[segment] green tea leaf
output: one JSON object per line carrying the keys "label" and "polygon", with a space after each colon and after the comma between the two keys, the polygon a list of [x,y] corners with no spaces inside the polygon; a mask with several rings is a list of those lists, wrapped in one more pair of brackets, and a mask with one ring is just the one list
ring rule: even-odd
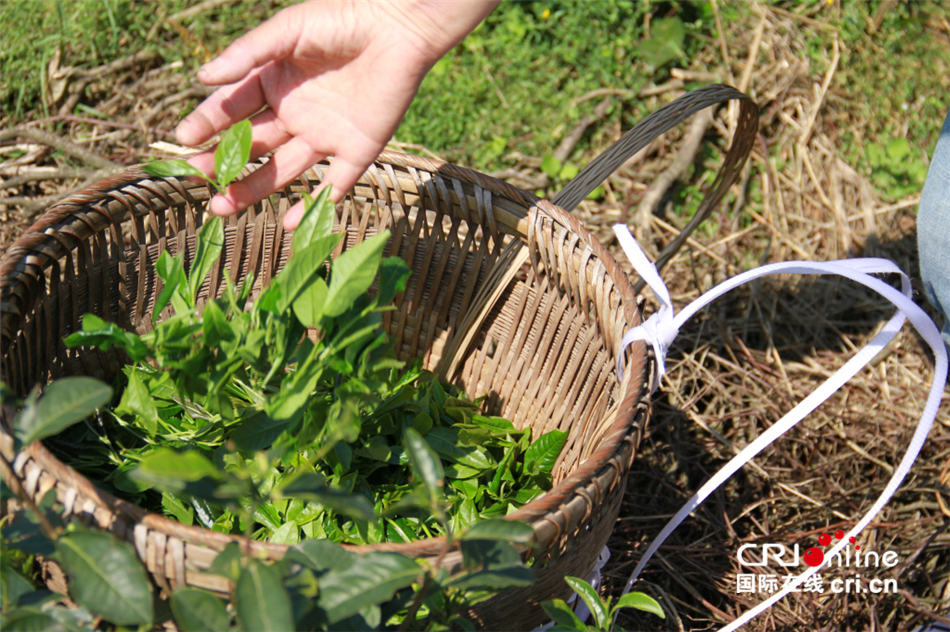
{"label": "green tea leaf", "polygon": [[82,330],[74,333],[67,337],[64,341],[67,347],[88,346],[97,346],[106,351],[114,344],[124,350],[135,363],[145,358],[148,353],[148,348],[138,335],[124,331],[114,323],[107,322],[91,313],[85,313],[82,319]]}
{"label": "green tea leaf", "polygon": [[204,338],[204,343],[209,347],[216,347],[220,346],[222,342],[233,342],[236,337],[234,329],[218,306],[216,301],[209,301],[206,305],[202,317],[202,322]]}
{"label": "green tea leaf", "polygon": [[196,177],[209,182],[209,179],[205,173],[196,167],[181,159],[171,159],[173,160],[151,162],[140,166],[145,172],[153,176],[160,177]]}
{"label": "green tea leaf", "polygon": [[322,189],[315,199],[311,198],[307,193],[303,194],[305,205],[304,213],[298,226],[295,230],[292,243],[294,252],[299,252],[318,239],[326,237],[332,233],[335,217],[335,206],[330,199],[333,185],[329,185]]}
{"label": "green tea leaf", "polygon": [[12,568],[9,564],[4,561],[0,565],[0,599],[3,611],[12,610],[17,604],[21,596],[34,591],[33,586],[30,581]]}
{"label": "green tea leaf", "polygon": [[370,521],[375,520],[375,516],[372,504],[362,495],[332,488],[326,485],[323,477],[315,473],[306,472],[295,477],[279,488],[279,492],[284,496],[299,498],[319,503],[335,511],[358,519]]}
{"label": "green tea leaf", "polygon": [[76,532],[66,534],[57,540],[56,547],[59,559],[70,578],[70,596],[79,604],[115,625],[151,625],[154,617],[151,586],[144,568],[131,545],[103,532]]}
{"label": "green tea leaf", "polygon": [[217,216],[211,216],[197,232],[197,242],[195,256],[187,279],[188,295],[193,305],[200,288],[213,266],[220,256],[224,245],[224,230],[221,218]]}
{"label": "green tea leaf", "polygon": [[586,630],[587,626],[580,620],[571,608],[564,600],[556,599],[555,600],[543,602],[541,606],[551,619],[557,624],[573,630]]}
{"label": "green tea leaf", "polygon": [[273,532],[269,540],[272,544],[294,545],[299,542],[299,528],[295,522],[291,521],[285,523]]}
{"label": "green tea leaf", "polygon": [[314,283],[315,279],[320,279],[319,275],[324,262],[343,237],[341,233],[327,236],[318,239],[301,250],[295,252],[285,267],[276,278],[280,285],[281,290],[277,305],[278,313],[283,313]]}
{"label": "green tea leaf", "polygon": [[153,312],[153,319],[157,322],[161,313],[170,301],[183,290],[183,286],[187,283],[183,266],[183,257],[181,253],[174,258],[166,251],[162,251],[155,266],[156,272],[163,281],[164,285],[156,300]]}
{"label": "green tea leaf", "polygon": [[130,472],[129,476],[134,480],[174,494],[184,494],[194,497],[215,500],[220,500],[219,488],[223,483],[221,474],[211,462],[197,451],[177,452],[168,448],[162,447],[156,449],[143,459],[137,467]]}
{"label": "green tea leaf", "polygon": [[244,630],[259,632],[285,632],[295,629],[290,598],[277,572],[271,567],[256,559],[251,558],[242,572],[235,586],[233,602],[236,607],[237,616]]}
{"label": "green tea leaf", "polygon": [[95,378],[80,376],[58,379],[50,385],[35,406],[27,406],[16,416],[14,423],[16,435],[25,445],[56,434],[87,417],[109,402],[112,396],[112,388]]}
{"label": "green tea leaf", "polygon": [[552,430],[540,437],[530,445],[525,454],[525,471],[547,473],[551,472],[563,447],[566,443],[568,436],[568,432],[557,430]]}
{"label": "green tea leaf", "polygon": [[496,464],[494,460],[484,448],[477,446],[464,446],[459,444],[458,433],[454,428],[434,427],[425,437],[425,441],[439,454],[449,460],[454,461],[463,465],[481,470],[494,468]]}
{"label": "green tea leaf", "polygon": [[349,309],[357,298],[368,290],[376,276],[383,250],[390,236],[390,232],[386,230],[360,243],[344,252],[332,262],[329,290],[324,309],[324,316],[335,317]]}
{"label": "green tea leaf", "polygon": [[185,507],[181,500],[167,492],[163,492],[162,497],[162,506],[165,511],[172,514],[177,521],[187,526],[191,526],[194,521],[194,509]]}
{"label": "green tea leaf", "polygon": [[377,297],[378,305],[382,306],[389,305],[397,294],[405,290],[407,280],[411,274],[411,269],[405,261],[398,257],[388,257],[381,260],[379,268],[379,281]]}
{"label": "green tea leaf", "polygon": [[137,423],[141,425],[148,435],[152,436],[156,433],[160,419],[155,402],[148,389],[142,381],[140,375],[140,371],[133,369],[129,374],[129,382],[115,411],[118,414],[129,414],[137,417]]}
{"label": "green tea leaf", "polygon": [[316,277],[308,288],[304,289],[292,303],[292,308],[300,323],[307,327],[316,326],[319,320],[322,315],[328,292],[328,286],[322,278]]}
{"label": "green tea leaf", "polygon": [[528,544],[534,536],[534,529],[529,525],[521,521],[501,519],[491,519],[480,522],[461,535],[461,539],[466,540],[476,539],[481,540],[496,540]]}
{"label": "green tea leaf", "polygon": [[492,416],[485,416],[477,414],[472,417],[472,423],[483,427],[502,430],[509,430],[513,432],[519,432],[511,421],[500,417]]}
{"label": "green tea leaf", "polygon": [[250,159],[252,140],[252,124],[248,119],[234,125],[221,134],[221,138],[215,153],[215,174],[219,185],[222,191],[237,177]]}
{"label": "green tea leaf", "polygon": [[240,423],[230,435],[230,439],[234,442],[237,449],[243,452],[251,452],[264,449],[271,445],[289,425],[289,419],[274,419],[263,411],[259,411]]}
{"label": "green tea leaf", "polygon": [[499,567],[488,570],[482,570],[469,573],[449,582],[449,586],[464,590],[487,590],[496,591],[506,588],[532,585],[534,581],[534,575],[530,568],[523,565],[514,565],[510,566]]}
{"label": "green tea leaf", "polygon": [[207,570],[208,573],[220,575],[236,583],[242,569],[242,560],[244,557],[244,553],[237,542],[230,542],[223,550],[218,553]]}
{"label": "green tea leaf", "polygon": [[19,608],[2,614],[2,627],[5,632],[68,632],[67,628],[44,612],[31,608]]}
{"label": "green tea leaf", "polygon": [[641,592],[631,592],[621,597],[612,610],[628,607],[651,613],[665,619],[665,615],[659,603],[651,597]]}
{"label": "green tea leaf", "polygon": [[350,567],[359,556],[355,553],[346,549],[339,545],[328,540],[306,540],[290,548],[285,555],[284,559],[304,566],[318,572],[330,570],[343,570]]}
{"label": "green tea leaf", "polygon": [[521,557],[517,550],[509,543],[499,540],[486,540],[467,538],[460,541],[460,547],[463,557],[463,567],[470,569],[484,569],[488,570],[513,566],[522,565]]}
{"label": "green tea leaf", "polygon": [[594,617],[596,626],[601,630],[606,630],[610,623],[610,617],[606,606],[595,589],[590,584],[583,580],[575,577],[567,576],[563,579],[585,602]]}
{"label": "green tea leaf", "polygon": [[183,632],[195,632],[224,631],[229,628],[229,618],[223,602],[208,591],[185,587],[176,590],[171,595],[170,604],[176,625]]}
{"label": "green tea leaf", "polygon": [[437,454],[422,436],[414,428],[407,428],[403,437],[403,445],[409,457],[412,471],[417,480],[422,483],[430,499],[434,502],[441,498],[445,475],[443,467]]}
{"label": "green tea leaf", "polygon": [[32,554],[48,556],[55,554],[55,546],[53,541],[44,535],[38,523],[38,518],[32,513],[16,512],[11,514],[3,525],[3,547],[11,547]]}
{"label": "green tea leaf", "polygon": [[397,591],[410,585],[420,576],[422,570],[418,564],[410,558],[394,553],[373,552],[359,557],[348,567],[337,570],[332,570],[322,577],[320,581],[321,591],[318,605],[325,610],[328,622],[331,625],[361,611],[364,607],[385,602],[391,598]]}

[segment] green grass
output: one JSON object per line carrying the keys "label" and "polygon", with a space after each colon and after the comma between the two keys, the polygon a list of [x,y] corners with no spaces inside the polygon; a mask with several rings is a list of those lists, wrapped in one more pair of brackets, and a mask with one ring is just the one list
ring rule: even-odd
{"label": "green grass", "polygon": [[194,4],[188,0],[161,0],[154,2],[134,2],[130,0],[2,0],[0,7],[0,112],[17,120],[35,119],[46,115],[40,96],[44,88],[45,69],[57,48],[62,50],[61,66],[93,67],[132,55],[141,50],[155,50],[167,62],[183,59],[186,71],[192,71],[222,49],[232,40],[291,2],[274,0],[264,2],[249,0],[225,5],[191,19],[183,20],[183,32],[167,26],[153,30],[156,22]]}
{"label": "green grass", "polygon": [[[537,1],[503,3],[473,34],[435,66],[396,134],[397,140],[424,145],[449,160],[485,171],[506,166],[505,156],[514,151],[537,157],[549,156],[580,118],[593,112],[598,98],[574,105],[575,100],[593,90],[608,88],[637,91],[649,83],[666,81],[670,66],[686,66],[698,50],[716,41],[710,2],[650,2],[637,0]],[[950,85],[950,50],[942,20],[950,21],[950,6],[934,1],[897,4],[874,36],[866,34],[867,20],[877,9],[877,3],[809,1],[775,1],[775,5],[822,20],[837,30],[841,44],[841,59],[826,103],[841,133],[835,143],[843,158],[870,177],[882,195],[896,199],[919,189],[947,108]],[[151,48],[167,62],[183,60],[182,73],[191,73],[240,35],[292,0],[240,0],[183,21],[183,28],[155,27],[156,22],[193,4],[187,0],[136,2],[129,0],[3,0],[0,6],[0,109],[8,124],[51,115],[40,99],[44,86],[44,71],[57,48],[62,49],[62,66],[93,67]],[[591,129],[575,149],[563,174],[587,163],[604,145],[614,124],[627,130],[647,114],[646,106],[635,98],[617,98],[605,121]],[[830,64],[831,33],[811,28],[804,54],[819,74]],[[720,8],[727,32],[738,23],[753,29],[758,19],[748,4],[722,1]]]}
{"label": "green grass", "polygon": [[[598,98],[575,106],[571,102],[595,89],[610,88],[637,91],[658,77],[662,79],[671,64],[689,56],[704,41],[694,36],[710,31],[709,3],[672,3],[652,4],[619,0],[597,0],[586,2],[532,2],[504,3],[458,47],[438,63],[424,82],[396,137],[400,141],[421,144],[453,161],[480,169],[501,167],[504,155],[514,150],[538,157],[549,155],[580,118],[594,111]],[[626,130],[647,114],[634,98],[617,103],[607,117],[612,121],[620,120]],[[575,151],[581,153],[601,144],[596,134],[581,142]],[[654,21],[653,38],[645,41],[644,20],[649,12]],[[656,25],[661,18],[668,18],[666,31]]]}
{"label": "green grass", "polygon": [[831,100],[839,118],[848,125],[838,142],[843,158],[867,174],[879,192],[894,199],[920,191],[926,174],[926,166],[934,148],[950,102],[950,48],[944,20],[950,21],[950,6],[940,2],[913,2],[897,4],[886,16],[880,29],[873,36],[866,33],[867,20],[877,8],[870,3],[843,3],[839,26],[843,48],[833,88],[841,100]]}

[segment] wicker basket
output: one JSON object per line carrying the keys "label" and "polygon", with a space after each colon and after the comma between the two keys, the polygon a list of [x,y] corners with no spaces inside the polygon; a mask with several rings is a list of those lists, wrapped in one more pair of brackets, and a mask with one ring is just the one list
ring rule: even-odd
{"label": "wicker basket", "polygon": [[[569,431],[569,440],[553,471],[555,487],[511,516],[533,524],[535,585],[507,591],[479,605],[471,616],[486,630],[532,629],[546,619],[539,602],[569,595],[564,575],[586,576],[613,529],[625,487],[625,478],[647,420],[651,361],[642,343],[626,352],[624,382],[618,382],[615,371],[620,338],[640,318],[632,285],[605,249],[565,210],[493,178],[441,162],[385,151],[338,207],[338,223],[347,236],[337,253],[386,228],[393,232],[386,253],[404,258],[414,270],[407,287],[383,322],[402,360],[423,356],[425,365],[476,396],[487,395],[486,409],[540,434],[556,428]],[[113,350],[66,349],[62,339],[77,329],[86,311],[143,334],[151,328],[154,299],[160,290],[153,266],[163,249],[191,260],[210,194],[208,187],[172,178],[156,179],[134,167],[52,206],[6,254],[0,267],[2,378],[22,397],[33,387],[70,374],[92,375],[110,381],[126,360]],[[235,540],[275,560],[287,547],[256,542],[170,521],[106,494],[37,443],[14,458],[7,410],[0,428],[0,450],[18,479],[7,481],[37,500],[54,488],[68,516],[131,541],[163,594],[186,585],[227,592],[227,580],[202,572],[225,545]],[[311,190],[325,173],[326,163],[315,166],[282,192],[227,220],[225,252],[200,293],[199,304],[223,290],[225,273],[236,283],[253,271],[256,294],[289,259],[291,234],[283,230],[280,218],[304,190]],[[694,92],[651,116],[590,167],[558,197],[570,208],[638,147],[698,109],[742,95],[729,87]],[[755,134],[755,107],[741,101],[744,124],[708,204],[714,205],[737,174]],[[355,549],[392,549],[414,557],[434,558],[441,546],[441,538]],[[53,566],[47,579],[56,590],[65,591],[62,574]]]}

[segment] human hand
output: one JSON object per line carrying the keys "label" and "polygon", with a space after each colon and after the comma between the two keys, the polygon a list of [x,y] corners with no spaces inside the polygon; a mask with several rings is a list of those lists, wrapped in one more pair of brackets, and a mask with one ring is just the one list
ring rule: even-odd
{"label": "human hand", "polygon": [[[424,0],[405,2],[384,0],[347,2],[314,0],[285,9],[231,44],[220,56],[200,69],[197,78],[207,85],[223,85],[179,124],[175,137],[185,146],[199,145],[236,122],[252,116],[253,134],[252,159],[275,150],[270,162],[212,199],[210,208],[216,215],[230,215],[260,200],[285,185],[315,163],[328,156],[334,156],[321,187],[332,183],[334,201],[339,201],[383,149],[403,117],[422,80],[432,65],[475,27],[498,4],[499,0],[466,0],[451,2]],[[212,150],[193,157],[189,162],[210,175],[215,168]],[[297,227],[303,212],[302,202],[292,207],[283,220],[287,230]]]}

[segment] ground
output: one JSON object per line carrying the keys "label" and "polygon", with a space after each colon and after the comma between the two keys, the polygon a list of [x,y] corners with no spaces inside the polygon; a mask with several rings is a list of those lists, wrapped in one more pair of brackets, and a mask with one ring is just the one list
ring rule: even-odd
{"label": "ground", "polygon": [[[765,263],[795,259],[822,261],[863,255],[890,258],[914,278],[916,301],[925,306],[917,268],[915,217],[922,180],[950,99],[950,10],[939,4],[800,2],[756,3],[636,4],[617,1],[584,4],[535,2],[505,6],[432,73],[393,145],[400,150],[435,154],[552,197],[571,175],[646,114],[699,84],[722,81],[750,95],[759,105],[759,138],[738,185],[662,272],[678,309],[729,276]],[[56,3],[25,0],[0,9],[6,79],[0,79],[0,248],[4,251],[55,198],[116,168],[161,155],[150,143],[168,141],[179,117],[209,92],[194,80],[194,69],[238,32],[279,8],[278,4],[209,0],[196,4],[163,2],[148,16],[127,3],[104,0],[93,25]],[[738,289],[687,324],[668,356],[668,372],[654,402],[650,431],[635,461],[605,575],[605,591],[618,595],[640,555],[672,514],[733,454],[767,429],[874,335],[892,311],[876,295],[842,280],[782,276]],[[765,592],[738,593],[739,547],[745,544],[817,545],[820,535],[851,527],[879,495],[913,435],[933,374],[933,358],[909,326],[870,365],[805,421],[733,477],[678,529],[645,571],[640,588],[658,598],[669,614],[661,629],[656,619],[622,615],[626,629],[715,630],[764,599]],[[898,580],[894,594],[803,592],[786,599],[747,626],[747,630],[913,630],[929,621],[950,622],[950,420],[944,405],[916,464],[897,494],[856,543],[865,551],[895,551],[898,564],[865,573],[865,577]],[[684,227],[716,172],[735,126],[732,110],[724,106],[705,127],[686,124],[664,135],[607,180],[598,199],[585,201],[576,213],[625,266],[609,228],[622,214],[649,255],[656,256]],[[49,38],[16,38],[9,24],[55,25]],[[654,187],[681,151],[687,168],[663,188]],[[825,582],[852,573],[826,573]]]}

